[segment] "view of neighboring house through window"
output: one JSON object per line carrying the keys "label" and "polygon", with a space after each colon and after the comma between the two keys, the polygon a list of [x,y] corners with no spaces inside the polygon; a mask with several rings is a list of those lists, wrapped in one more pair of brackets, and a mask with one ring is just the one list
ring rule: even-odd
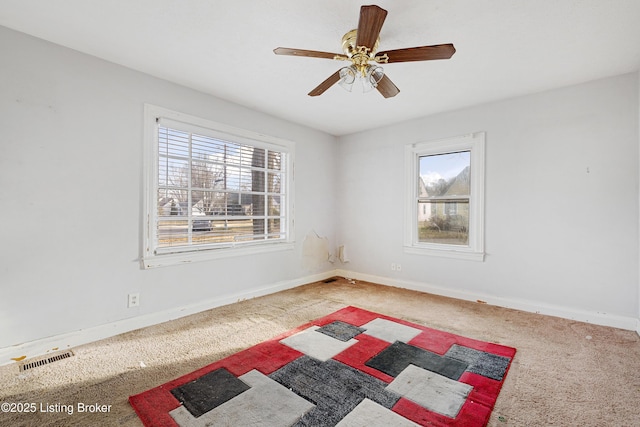
{"label": "view of neighboring house through window", "polygon": [[[155,160],[149,171],[148,190],[155,194],[149,194],[147,258],[170,254],[185,254],[213,249],[230,249],[289,241],[290,219],[289,207],[290,165],[291,147],[248,137],[265,137],[236,129],[234,134],[218,125],[177,113],[164,112],[164,116],[156,114],[148,128]],[[159,107],[148,106],[148,110],[155,112]]]}
{"label": "view of neighboring house through window", "polygon": [[405,220],[405,252],[478,260],[484,260],[484,132],[436,141],[423,142],[407,145],[405,149],[407,214]]}

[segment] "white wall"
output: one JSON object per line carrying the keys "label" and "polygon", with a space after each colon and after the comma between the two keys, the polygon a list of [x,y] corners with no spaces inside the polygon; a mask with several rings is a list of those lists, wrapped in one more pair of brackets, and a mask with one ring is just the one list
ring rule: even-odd
{"label": "white wall", "polygon": [[[522,301],[532,307],[551,307],[637,319],[640,311],[639,194],[638,186],[640,95],[637,73],[416,120],[339,139],[293,124],[61,47],[0,27],[0,248],[0,364],[17,355],[40,350],[22,343],[34,342],[60,348],[214,305],[299,284],[310,278],[333,274],[333,264],[310,262],[302,253],[304,237],[312,231],[329,239],[329,247],[346,243],[350,263],[336,267],[393,284],[453,295]],[[139,269],[142,198],[142,121],[145,102],[296,142],[296,250],[148,270]],[[482,263],[405,254],[402,249],[403,147],[408,143],[459,135],[476,131],[487,131],[486,222],[486,261]],[[141,292],[141,307],[126,309],[128,292]],[[402,264],[402,271],[391,273],[390,262]]]}
{"label": "white wall", "polygon": [[[638,72],[556,90],[437,115],[339,138],[338,151],[338,205],[342,214],[337,240],[348,247],[351,262],[342,266],[349,275],[471,299],[479,298],[503,305],[568,316],[573,312],[583,313],[579,318],[589,320],[589,314],[623,320],[610,323],[630,327],[638,317],[639,231],[638,145]],[[486,258],[483,263],[403,253],[403,149],[405,144],[467,134],[476,131],[486,131],[486,184],[485,188]],[[402,265],[401,271],[390,271],[391,262]]]}
{"label": "white wall", "polygon": [[[26,342],[94,328],[93,339],[152,321],[166,320],[167,313],[181,306],[200,308],[303,283],[309,278],[331,274],[331,263],[315,263],[313,271],[303,264],[302,241],[311,230],[329,238],[334,247],[334,204],[333,200],[335,137],[263,114],[55,45],[0,27],[0,202],[0,350]],[[294,250],[147,270],[140,270],[142,199],[143,103],[149,103],[234,126],[296,142],[295,230],[297,238]],[[140,308],[126,308],[128,292],[141,292]],[[65,347],[73,337],[50,341],[51,347]],[[102,325],[111,325],[108,330],[94,329]]]}

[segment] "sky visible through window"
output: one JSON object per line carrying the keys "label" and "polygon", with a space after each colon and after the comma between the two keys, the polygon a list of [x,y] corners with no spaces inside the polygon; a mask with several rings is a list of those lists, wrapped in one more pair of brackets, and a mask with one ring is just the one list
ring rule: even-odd
{"label": "sky visible through window", "polygon": [[450,153],[425,156],[421,156],[419,165],[420,175],[426,184],[438,182],[440,179],[449,180],[455,177],[466,167],[470,165],[470,151],[464,151],[462,152]]}

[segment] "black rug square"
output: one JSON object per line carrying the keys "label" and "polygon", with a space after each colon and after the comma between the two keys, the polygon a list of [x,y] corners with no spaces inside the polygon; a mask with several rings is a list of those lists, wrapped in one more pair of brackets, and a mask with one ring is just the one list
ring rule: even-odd
{"label": "black rug square", "polygon": [[334,426],[363,400],[367,398],[389,409],[400,399],[399,395],[386,389],[386,383],[338,361],[331,359],[323,362],[308,356],[302,356],[268,376],[317,406],[308,412],[292,427],[329,426]]}
{"label": "black rug square", "polygon": [[317,329],[316,332],[320,332],[331,337],[339,340],[345,342],[364,332],[367,329],[363,328],[357,327],[341,321],[335,321]]}
{"label": "black rug square", "polygon": [[509,358],[493,354],[454,344],[447,352],[445,356],[461,361],[469,365],[468,371],[499,381],[503,379],[505,373],[510,362]]}
{"label": "black rug square", "polygon": [[172,389],[171,392],[184,406],[194,417],[198,417],[251,388],[224,368],[220,368],[182,386]]}
{"label": "black rug square", "polygon": [[436,373],[457,381],[467,368],[467,363],[431,352],[399,341],[396,341],[375,356],[368,360],[365,365],[371,367],[394,377],[401,373],[410,364]]}

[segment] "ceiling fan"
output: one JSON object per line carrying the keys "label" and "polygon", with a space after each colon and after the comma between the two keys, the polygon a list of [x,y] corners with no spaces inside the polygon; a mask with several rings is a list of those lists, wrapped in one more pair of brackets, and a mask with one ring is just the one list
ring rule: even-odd
{"label": "ceiling fan", "polygon": [[338,70],[310,92],[309,96],[319,96],[336,83],[350,92],[355,81],[360,80],[365,91],[375,88],[386,98],[393,97],[400,92],[393,82],[385,75],[380,63],[391,63],[445,59],[449,59],[455,52],[454,44],[445,44],[407,48],[377,52],[380,32],[388,12],[376,5],[361,6],[358,28],[347,32],[342,39],[342,47],[344,54],[278,47],[273,52],[278,55],[300,56],[348,61],[352,64]]}

